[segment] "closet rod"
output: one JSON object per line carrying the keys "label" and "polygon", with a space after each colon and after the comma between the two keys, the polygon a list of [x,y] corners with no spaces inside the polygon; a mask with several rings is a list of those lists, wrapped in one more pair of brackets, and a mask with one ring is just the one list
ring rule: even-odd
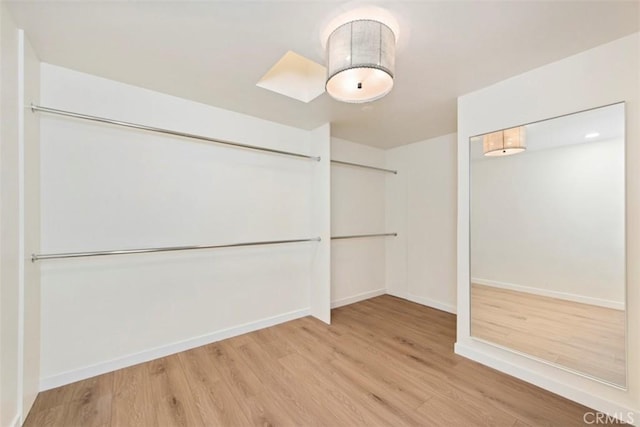
{"label": "closet rod", "polygon": [[240,148],[266,152],[270,153],[320,161],[320,157],[306,155],[302,154],[279,150],[249,145],[188,133],[127,122],[106,118],[88,115],[62,110],[31,104],[31,110],[34,112],[42,112],[76,118],[91,121],[110,124],[130,128],[148,131],[210,142]]}
{"label": "closet rod", "polygon": [[333,240],[348,239],[357,238],[378,237],[382,237],[391,236],[396,237],[398,233],[379,233],[377,234],[368,234],[356,235],[334,236],[330,238]]}
{"label": "closet rod", "polygon": [[396,174],[398,173],[397,170],[394,170],[377,167],[360,164],[336,160],[331,160],[331,163],[345,165],[358,167],[375,170]]}
{"label": "closet rod", "polygon": [[321,241],[320,236],[315,238],[284,240],[251,242],[219,245],[202,245],[186,246],[164,247],[154,248],[132,249],[88,252],[66,253],[40,254],[32,254],[31,262],[48,259],[53,259],[72,258],[130,254],[151,253],[161,252],[190,250],[226,248],[265,245],[269,245]]}

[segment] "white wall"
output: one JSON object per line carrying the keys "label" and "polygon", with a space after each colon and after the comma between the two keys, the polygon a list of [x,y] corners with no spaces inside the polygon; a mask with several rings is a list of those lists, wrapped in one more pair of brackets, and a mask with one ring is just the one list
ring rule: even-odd
{"label": "white wall", "polygon": [[0,127],[0,221],[0,426],[11,426],[21,423],[31,407],[38,392],[40,331],[40,278],[38,266],[30,263],[30,252],[39,248],[39,135],[37,118],[25,116],[27,99],[38,101],[39,87],[39,63],[23,32],[16,28],[3,3],[0,7],[1,24],[0,69],[0,116],[2,120]]}
{"label": "white wall", "polygon": [[[331,166],[331,227],[333,236],[393,232],[385,229],[385,183],[388,175],[389,179],[397,177],[384,172],[337,164]],[[337,240],[332,241],[331,262],[331,299],[333,308],[385,293],[385,247],[388,240],[393,240],[394,236],[369,238]],[[331,138],[332,159],[379,167],[384,167],[386,151],[336,138]]]}
{"label": "white wall", "polygon": [[[640,420],[640,336],[640,263],[635,261],[640,258],[640,71],[639,63],[640,34],[634,34],[512,78],[476,92],[460,97],[458,103],[458,313],[456,352],[596,409],[611,413],[620,413],[629,409],[636,410],[635,422]],[[628,390],[621,390],[471,339],[469,324],[469,195],[468,141],[471,136],[617,102],[626,100],[626,192],[627,284]]]}
{"label": "white wall", "polygon": [[397,175],[386,177],[385,190],[385,216],[386,230],[399,233],[397,237],[386,240],[385,256],[386,260],[386,271],[385,278],[387,293],[402,298],[407,298],[408,290],[408,227],[407,223],[408,217],[408,146],[403,146],[392,149],[385,152],[386,168],[398,171]]}
{"label": "white wall", "polygon": [[19,169],[18,110],[19,82],[18,65],[19,60],[18,43],[19,33],[3,3],[0,7],[0,89],[1,93],[0,106],[0,115],[2,119],[0,129],[0,305],[0,426],[12,426],[19,414],[18,392],[19,304],[19,220]]}
{"label": "white wall", "polygon": [[23,421],[35,400],[39,391],[40,371],[41,305],[40,264],[31,262],[31,253],[39,251],[40,245],[40,140],[39,117],[31,113],[29,107],[31,103],[38,103],[40,94],[40,63],[22,30],[19,34],[20,68],[19,118],[20,168],[20,250],[21,254],[19,296],[20,324],[19,322],[20,362],[19,368],[20,384],[19,393],[21,400],[21,417]]}
{"label": "white wall", "polygon": [[[323,237],[323,244],[311,243],[79,259],[42,261],[42,388],[47,388],[310,313],[329,321],[329,127],[307,132],[43,63],[41,87],[42,104],[46,106],[215,137],[248,144],[323,156],[322,162],[273,155],[41,114],[42,249],[43,253],[242,242]],[[321,204],[327,211],[322,215],[312,212]]]}
{"label": "white wall", "polygon": [[456,206],[456,134],[451,134],[388,150],[387,155],[387,167],[399,169],[399,174],[396,180],[391,177],[387,179],[387,228],[401,233],[396,241],[389,242],[387,248],[387,259],[388,269],[387,280],[389,293],[424,305],[451,312],[456,311],[456,255],[455,246],[456,224],[455,218]]}
{"label": "white wall", "polygon": [[[507,157],[479,157],[471,161],[471,276],[473,283],[492,285],[624,310],[625,286],[624,139],[618,139],[562,146],[541,150],[533,150]],[[474,143],[480,148],[482,143]]]}
{"label": "white wall", "polygon": [[309,139],[311,154],[322,159],[312,169],[311,187],[308,194],[311,201],[310,205],[311,211],[311,234],[320,238],[320,242],[315,245],[314,255],[311,265],[311,285],[310,314],[329,324],[331,320],[331,177],[331,159],[330,124],[326,124],[311,131],[309,135]]}

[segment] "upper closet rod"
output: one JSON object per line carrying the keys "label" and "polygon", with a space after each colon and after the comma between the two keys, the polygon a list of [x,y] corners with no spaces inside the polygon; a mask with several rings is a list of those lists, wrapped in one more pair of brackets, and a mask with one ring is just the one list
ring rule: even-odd
{"label": "upper closet rod", "polygon": [[396,174],[398,173],[397,170],[394,170],[377,167],[360,164],[336,160],[331,160],[331,163],[345,165],[358,167],[375,170]]}
{"label": "upper closet rod", "polygon": [[311,160],[320,161],[320,157],[306,155],[302,154],[279,150],[249,145],[198,135],[177,131],[138,124],[100,117],[88,115],[62,110],[31,104],[31,110],[34,112],[43,112],[81,119],[109,124],[136,129],[166,134],[185,138],[196,139],[219,144],[241,148],[300,158],[313,159]]}
{"label": "upper closet rod", "polygon": [[288,240],[266,241],[240,243],[217,245],[202,245],[186,246],[164,247],[135,249],[100,251],[87,252],[65,253],[41,254],[32,254],[32,262],[47,259],[55,259],[88,257],[133,254],[178,251],[191,250],[210,249],[227,248],[262,245],[269,245],[321,241],[321,237]]}
{"label": "upper closet rod", "polygon": [[397,233],[378,233],[376,234],[371,234],[353,235],[335,236],[331,237],[332,240],[347,239],[357,238],[376,237],[394,236],[395,238],[397,235]]}

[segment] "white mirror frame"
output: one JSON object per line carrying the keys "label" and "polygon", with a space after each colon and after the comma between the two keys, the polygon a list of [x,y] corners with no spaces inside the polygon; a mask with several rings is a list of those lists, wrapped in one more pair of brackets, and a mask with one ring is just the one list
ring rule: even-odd
{"label": "white mirror frame", "polygon": [[[469,316],[467,320],[469,329],[469,335],[472,340],[486,344],[527,358],[542,363],[549,365],[621,390],[627,390],[628,386],[629,364],[628,353],[629,341],[628,332],[627,273],[626,268],[628,259],[627,252],[627,239],[626,226],[627,222],[626,205],[626,201],[627,187],[625,178],[624,189],[625,200],[624,221],[625,225],[624,278],[625,332],[625,384],[620,384],[614,383],[582,371],[576,370],[561,364],[557,363],[502,345],[471,335],[471,323],[472,317],[470,290],[469,290],[467,304]],[[467,271],[468,278],[467,285],[470,289],[471,283],[471,229],[470,225],[471,221],[471,205],[470,200],[471,194],[470,190],[471,186],[471,158],[470,154],[472,139],[480,137],[487,133],[480,133],[482,134],[473,135],[468,138],[467,147],[467,155],[466,172],[468,175],[467,186],[467,224],[468,248]],[[557,119],[616,105],[623,105],[623,113],[626,120],[626,103],[622,101],[552,117],[516,125],[517,126],[525,126]],[[627,137],[625,131],[624,141],[626,158],[626,152]],[[502,129],[497,129],[489,132],[498,131]],[[625,160],[625,175],[626,173],[626,159]]]}

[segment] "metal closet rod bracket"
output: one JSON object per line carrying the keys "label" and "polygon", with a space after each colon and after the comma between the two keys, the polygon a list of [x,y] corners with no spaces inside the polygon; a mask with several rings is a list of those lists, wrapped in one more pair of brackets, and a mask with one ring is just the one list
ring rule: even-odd
{"label": "metal closet rod bracket", "polygon": [[318,156],[313,156],[297,153],[274,149],[266,148],[250,145],[219,139],[167,129],[149,126],[128,122],[62,110],[42,106],[31,103],[31,110],[33,113],[42,112],[80,119],[108,124],[135,129],[159,133],[186,138],[200,140],[208,142],[240,148],[300,158],[310,159],[319,162],[322,158]]}

